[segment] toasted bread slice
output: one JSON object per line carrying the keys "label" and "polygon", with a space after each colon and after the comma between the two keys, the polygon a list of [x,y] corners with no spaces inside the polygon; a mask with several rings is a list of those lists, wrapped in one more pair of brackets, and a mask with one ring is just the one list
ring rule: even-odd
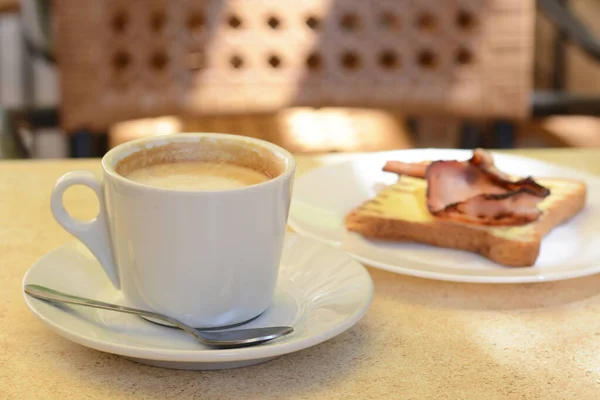
{"label": "toasted bread slice", "polygon": [[368,238],[396,241],[405,241],[423,243],[441,247],[463,250],[478,253],[499,264],[516,267],[532,266],[538,257],[542,238],[554,228],[568,220],[576,214],[586,205],[586,186],[583,182],[565,179],[552,179],[540,178],[535,180],[551,190],[551,194],[538,205],[543,214],[540,218],[529,224],[518,226],[484,226],[438,219],[430,214],[426,205],[426,197],[427,181],[402,175],[397,182],[384,189],[374,198],[367,201],[350,212],[346,218],[346,226],[349,231],[356,232]]}

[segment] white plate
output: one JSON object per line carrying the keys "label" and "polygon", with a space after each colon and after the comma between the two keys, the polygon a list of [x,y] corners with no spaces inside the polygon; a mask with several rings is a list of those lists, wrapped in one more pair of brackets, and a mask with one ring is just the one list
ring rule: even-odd
{"label": "white plate", "polygon": [[[159,326],[132,315],[76,306],[58,307],[25,295],[25,300],[31,311],[56,333],[72,341],[97,350],[117,354],[141,363],[162,367],[182,369],[223,369],[250,365],[262,362],[321,343],[343,332],[354,325],[367,311],[373,297],[373,282],[364,267],[341,251],[311,239],[289,233],[285,243],[276,295],[270,309],[243,328],[278,325],[289,325],[295,329],[292,334],[259,346],[236,349],[212,349],[201,344],[188,334],[176,329]],[[64,292],[110,302],[124,304],[121,294],[113,288],[93,256],[78,241],[51,251],[33,265],[24,277],[23,284],[39,284]]]}
{"label": "white plate", "polygon": [[586,208],[571,221],[555,229],[544,238],[539,258],[533,267],[519,268],[503,267],[476,254],[426,245],[406,243],[389,243],[368,240],[357,234],[347,232],[344,225],[344,217],[352,209],[364,201],[374,196],[383,187],[397,181],[397,175],[380,171],[386,160],[400,160],[408,162],[443,159],[469,159],[473,152],[466,150],[431,149],[416,149],[368,154],[349,161],[318,168],[300,177],[295,184],[289,223],[296,232],[341,248],[363,263],[393,272],[434,279],[464,282],[505,283],[535,282],[568,279],[600,272],[600,179],[587,173],[527,158],[501,154],[494,154],[497,166],[503,171],[519,175],[531,175],[541,177],[564,177],[584,180],[588,186],[588,202]]}

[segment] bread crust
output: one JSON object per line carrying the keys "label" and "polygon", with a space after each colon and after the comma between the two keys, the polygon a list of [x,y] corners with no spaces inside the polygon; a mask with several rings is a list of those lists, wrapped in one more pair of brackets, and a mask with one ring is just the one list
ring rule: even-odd
{"label": "bread crust", "polygon": [[529,224],[532,228],[526,236],[517,239],[497,234],[495,230],[489,227],[436,219],[425,222],[417,222],[366,214],[361,210],[361,206],[354,209],[346,216],[345,223],[348,230],[362,235],[371,239],[422,243],[440,247],[462,250],[477,253],[499,264],[512,267],[525,267],[534,265],[539,255],[542,238],[556,227],[570,219],[585,207],[587,191],[586,185],[582,182],[563,179],[552,179],[552,181],[564,181],[572,184],[574,189],[552,204],[537,221]]}

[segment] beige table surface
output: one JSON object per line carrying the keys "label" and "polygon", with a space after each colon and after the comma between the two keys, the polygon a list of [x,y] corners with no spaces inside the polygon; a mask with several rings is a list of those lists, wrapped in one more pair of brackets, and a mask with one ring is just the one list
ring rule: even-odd
{"label": "beige table surface", "polygon": [[[376,292],[372,306],[366,316],[352,329],[325,343],[260,365],[234,370],[204,372],[167,370],[144,366],[74,344],[52,333],[27,310],[21,292],[21,279],[30,265],[47,252],[73,239],[54,222],[49,210],[49,193],[56,179],[69,170],[83,168],[99,171],[99,160],[0,162],[0,378],[0,399],[128,399],[133,398],[156,399],[188,398],[301,399],[405,398],[418,399],[600,399],[600,275],[556,283],[506,285],[460,284],[421,279],[370,269]],[[519,153],[600,174],[600,154],[599,150],[555,150],[523,151]],[[95,206],[88,191],[72,188],[65,202],[75,216],[91,216]],[[319,157],[298,157],[300,173],[321,164],[339,160],[341,156]]]}

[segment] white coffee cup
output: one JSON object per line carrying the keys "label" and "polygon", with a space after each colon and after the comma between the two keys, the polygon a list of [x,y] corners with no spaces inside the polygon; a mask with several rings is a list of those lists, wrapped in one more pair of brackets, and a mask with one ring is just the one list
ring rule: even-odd
{"label": "white coffee cup", "polygon": [[[273,144],[256,139],[233,135],[206,133],[187,133],[146,138],[125,143],[109,151],[102,159],[103,176],[101,181],[90,171],[72,171],[61,177],[55,185],[51,198],[51,208],[55,218],[64,228],[84,243],[99,261],[115,288],[121,290],[124,298],[129,305],[166,314],[195,327],[216,327],[240,323],[258,316],[269,307],[274,294],[285,233],[295,170],[295,160],[289,152]],[[115,171],[117,163],[133,153],[174,143],[207,143],[218,146],[223,141],[254,149],[280,164],[279,175],[261,183],[236,189],[201,191],[168,189],[144,185],[128,179]],[[84,185],[94,190],[100,202],[99,214],[92,222],[73,219],[65,209],[62,201],[63,193],[72,185]]]}

